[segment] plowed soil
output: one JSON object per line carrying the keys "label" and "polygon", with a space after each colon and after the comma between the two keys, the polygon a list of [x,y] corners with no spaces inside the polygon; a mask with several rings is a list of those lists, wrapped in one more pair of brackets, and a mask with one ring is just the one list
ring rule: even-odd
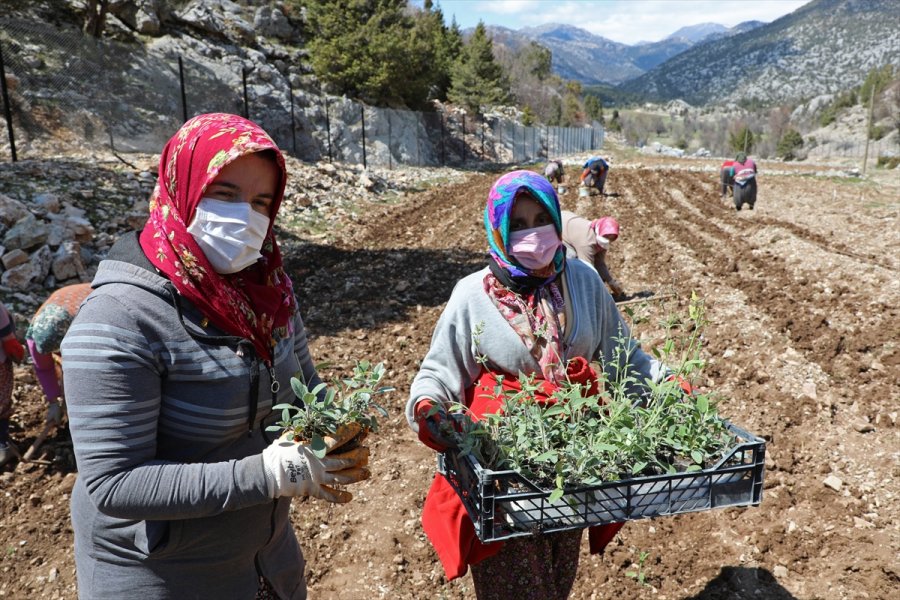
{"label": "plowed soil", "polygon": [[[900,183],[896,178],[884,184],[784,170],[769,175],[762,163],[757,209],[739,211],[719,197],[714,164],[640,164],[616,159],[603,197],[579,198],[570,190],[562,205],[590,218],[612,214],[623,226],[609,253],[609,266],[633,299],[654,294],[653,300],[628,304],[643,320],[634,330],[649,348],[661,339],[660,319],[686,310],[692,290],[704,298],[710,323],[704,336],[705,375],[702,386],[721,395],[720,414],[768,441],[762,505],[635,521],[627,525],[601,556],[590,556],[585,542],[572,598],[744,599],[884,599],[900,597],[900,422],[900,220]],[[435,466],[434,455],[408,430],[403,413],[408,387],[428,347],[432,329],[457,279],[485,264],[485,241],[480,211],[496,174],[473,173],[464,183],[444,185],[391,202],[373,202],[331,232],[328,243],[285,231],[283,236],[316,362],[329,362],[325,377],[345,374],[356,358],[385,362],[389,370],[385,383],[398,389],[384,400],[391,415],[371,438],[373,478],[352,488],[356,498],[349,505],[331,506],[312,500],[294,500],[293,520],[307,559],[311,598],[371,599],[474,598],[469,575],[449,583],[421,527],[419,515]],[[50,463],[8,465],[0,478],[0,596],[11,598],[76,598],[68,493],[76,475],[65,429],[49,439],[42,457]],[[40,430],[43,408],[32,374],[19,367],[13,437],[25,448]],[[641,569],[645,585],[628,576],[642,551],[649,554]]]}

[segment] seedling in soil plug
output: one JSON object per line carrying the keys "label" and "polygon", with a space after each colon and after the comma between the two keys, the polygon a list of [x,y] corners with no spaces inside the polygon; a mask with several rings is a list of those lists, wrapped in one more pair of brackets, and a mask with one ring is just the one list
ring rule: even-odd
{"label": "seedling in soil plug", "polygon": [[[311,390],[299,376],[291,378],[292,390],[301,401],[300,405],[284,404],[275,405],[273,409],[282,411],[281,420],[274,425],[267,427],[267,431],[274,431],[291,437],[296,441],[308,444],[316,456],[323,457],[334,444],[335,439],[355,438],[359,442],[370,432],[377,432],[378,424],[376,414],[386,418],[388,412],[373,401],[374,396],[392,391],[392,387],[377,387],[386,372],[383,363],[373,365],[368,361],[358,361],[351,376],[333,382],[331,388],[322,382]],[[341,444],[341,448],[348,448],[346,444]]]}
{"label": "seedling in soil plug", "polygon": [[625,572],[626,576],[635,579],[641,586],[650,586],[650,584],[646,581],[650,574],[649,566],[645,564],[650,555],[649,551],[640,551],[637,563],[632,563],[633,570]]}

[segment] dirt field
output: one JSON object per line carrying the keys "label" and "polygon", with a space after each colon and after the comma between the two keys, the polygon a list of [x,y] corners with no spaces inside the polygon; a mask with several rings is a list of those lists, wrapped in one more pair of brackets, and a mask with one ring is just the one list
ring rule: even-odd
{"label": "dirt field", "polygon": [[[719,411],[738,425],[767,439],[765,490],[761,507],[726,509],[629,523],[602,556],[589,556],[586,541],[572,598],[741,599],[884,599],[900,597],[900,323],[900,186],[896,172],[881,183],[809,175],[813,168],[762,164],[757,209],[738,212],[719,197],[714,162],[625,159],[615,159],[606,189],[613,196],[578,200],[571,190],[562,204],[590,218],[610,213],[622,223],[621,237],[612,245],[609,267],[630,293],[673,293],[670,301],[632,305],[649,320],[635,329],[648,347],[659,339],[659,319],[685,309],[692,289],[705,298],[710,324],[705,335],[706,376],[703,385],[723,396]],[[420,509],[434,469],[434,456],[408,429],[402,412],[408,387],[455,280],[484,264],[485,243],[480,211],[495,174],[473,174],[465,183],[444,185],[388,203],[372,202],[325,240],[285,233],[286,247],[316,360],[334,364],[326,376],[342,373],[354,359],[384,360],[390,370],[385,382],[398,388],[387,400],[392,415],[371,439],[373,477],[356,487],[353,503],[335,508],[316,501],[294,500],[294,523],[309,564],[310,597],[351,599],[473,598],[470,576],[448,583],[419,522]],[[0,596],[8,598],[76,598],[68,493],[76,477],[66,431],[60,431],[45,446],[50,465],[18,465],[0,474]],[[13,438],[26,446],[40,430],[43,407],[31,373],[19,367]],[[643,568],[648,586],[626,576],[642,551],[650,552]]]}

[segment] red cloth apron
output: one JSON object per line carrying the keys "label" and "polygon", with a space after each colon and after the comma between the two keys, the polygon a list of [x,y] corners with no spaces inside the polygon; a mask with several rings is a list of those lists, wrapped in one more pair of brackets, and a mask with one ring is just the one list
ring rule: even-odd
{"label": "red cloth apron", "polygon": [[[477,537],[474,526],[460,498],[444,476],[437,472],[424,502],[422,518],[423,529],[434,547],[449,581],[465,575],[469,566],[496,554],[503,547],[504,541],[482,543]],[[483,371],[475,384],[466,391],[465,402],[474,417],[480,418],[486,414],[497,412],[501,408],[505,392],[522,390],[518,380],[508,376],[503,377],[501,394],[494,394],[497,383],[497,372]],[[579,357],[569,362],[567,373],[570,382],[587,385],[586,394],[596,394],[598,390],[596,375],[585,359]],[[601,553],[625,523],[613,523],[589,528],[590,553],[594,554]],[[542,380],[537,395],[539,401],[551,401],[550,397],[556,387],[552,382]]]}

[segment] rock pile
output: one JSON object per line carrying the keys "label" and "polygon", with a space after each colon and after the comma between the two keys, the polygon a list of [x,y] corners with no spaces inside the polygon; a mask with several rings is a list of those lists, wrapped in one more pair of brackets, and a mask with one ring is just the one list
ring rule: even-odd
{"label": "rock pile", "polygon": [[[29,316],[54,289],[73,283],[91,281],[98,265],[121,234],[144,226],[149,198],[155,185],[157,155],[128,155],[129,165],[110,159],[0,162],[0,295],[11,310]],[[285,199],[279,216],[278,227],[290,230],[292,240],[316,237],[315,231],[326,231],[349,218],[367,203],[384,201],[434,184],[465,179],[465,174],[451,169],[407,168],[390,170],[364,169],[359,165],[323,162],[309,163],[286,157],[289,176]]]}

